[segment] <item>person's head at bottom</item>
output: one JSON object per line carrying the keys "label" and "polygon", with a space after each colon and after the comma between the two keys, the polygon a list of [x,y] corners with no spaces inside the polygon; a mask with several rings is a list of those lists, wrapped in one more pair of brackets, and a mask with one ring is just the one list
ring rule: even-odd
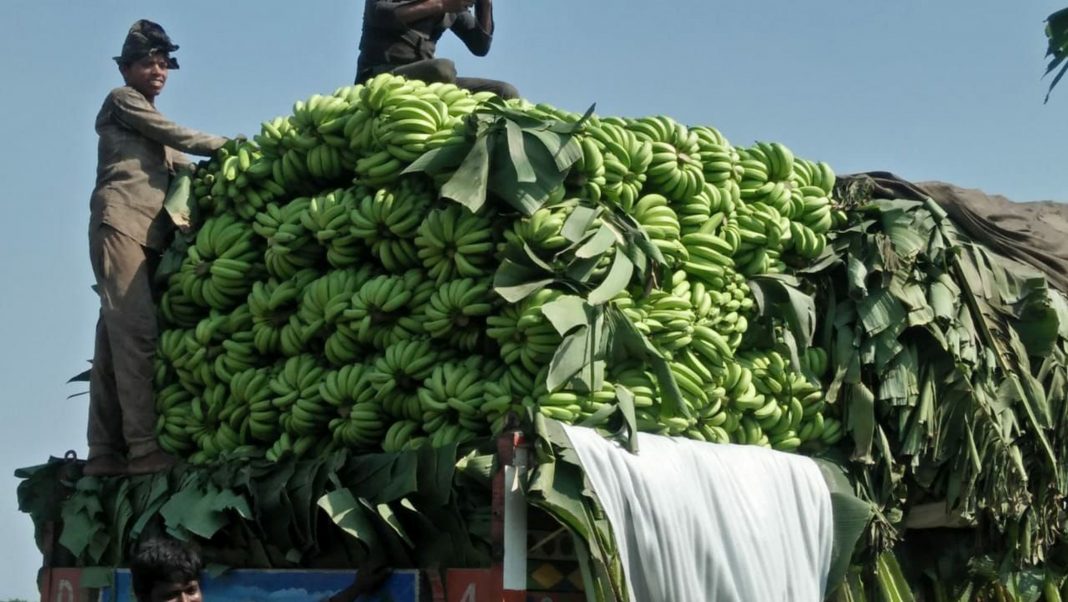
{"label": "person's head at bottom", "polygon": [[202,568],[202,562],[197,552],[188,545],[176,540],[160,538],[150,540],[142,544],[132,562],[130,568],[133,589],[138,602],[202,602],[202,598],[199,579]]}

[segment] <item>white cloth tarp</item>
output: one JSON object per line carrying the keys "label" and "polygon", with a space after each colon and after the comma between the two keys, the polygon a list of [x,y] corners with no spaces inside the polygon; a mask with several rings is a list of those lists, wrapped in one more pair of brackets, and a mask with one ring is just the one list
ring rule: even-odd
{"label": "white cloth tarp", "polygon": [[823,600],[833,547],[833,520],[830,493],[817,465],[810,459],[751,446],[713,444],[644,434],[638,435],[639,454],[632,454],[590,429],[567,426],[565,430],[612,527],[620,554],[632,602],[818,602]]}

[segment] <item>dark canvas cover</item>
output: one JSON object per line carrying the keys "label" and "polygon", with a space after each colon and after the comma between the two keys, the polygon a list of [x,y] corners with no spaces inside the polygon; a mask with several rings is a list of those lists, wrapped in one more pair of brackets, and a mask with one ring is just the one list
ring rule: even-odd
{"label": "dark canvas cover", "polygon": [[867,172],[842,176],[839,183],[853,196],[860,190],[870,198],[924,200],[929,198],[938,204],[966,234],[999,254],[1031,265],[1045,274],[1052,286],[1068,294],[1068,203],[1049,201],[1027,202],[1014,202],[1003,196],[987,194],[977,189],[966,189],[941,181],[910,182],[887,172]]}

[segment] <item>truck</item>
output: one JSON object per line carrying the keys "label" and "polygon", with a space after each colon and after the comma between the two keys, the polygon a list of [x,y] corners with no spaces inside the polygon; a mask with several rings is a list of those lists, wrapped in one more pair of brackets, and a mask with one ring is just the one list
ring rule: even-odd
{"label": "truck", "polygon": [[[735,147],[711,126],[686,126],[664,116],[625,118],[583,114],[385,75],[295,104],[293,114],[267,121],[254,139],[233,141],[183,182],[196,230],[177,238],[160,268],[162,331],[156,381],[160,444],[189,463],[162,475],[84,479],[72,457],[21,472],[20,507],[32,516],[46,563],[41,576],[43,600],[126,599],[124,566],[141,536],[164,535],[197,542],[204,550],[212,596],[287,579],[325,592],[338,587],[372,554],[381,552],[397,570],[380,599],[487,600],[624,600],[638,567],[624,562],[621,547],[639,530],[625,521],[611,522],[581,463],[553,430],[566,423],[589,427],[636,453],[639,433],[819,458],[836,508],[859,509],[833,528],[843,585],[825,593],[834,600],[987,599],[1056,600],[1067,570],[1058,563],[1066,481],[1060,456],[1068,443],[1068,307],[1060,284],[1068,261],[1055,245],[1026,245],[972,205],[938,203],[971,196],[874,173],[845,177],[774,142]],[[961,528],[966,530],[927,539],[919,528]],[[1034,233],[1056,222],[1033,219],[1031,241],[1054,240]],[[943,558],[934,569],[922,563],[933,549]]]}

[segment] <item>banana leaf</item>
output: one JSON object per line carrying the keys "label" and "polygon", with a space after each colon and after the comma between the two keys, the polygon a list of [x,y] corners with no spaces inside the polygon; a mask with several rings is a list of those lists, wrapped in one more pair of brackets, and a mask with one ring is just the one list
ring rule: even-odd
{"label": "banana leaf", "polygon": [[499,99],[491,99],[469,118],[467,145],[447,146],[426,153],[407,167],[403,173],[425,172],[433,176],[448,174],[448,179],[441,189],[441,196],[456,201],[475,213],[482,208],[491,194],[526,215],[531,215],[549,199],[553,190],[562,185],[571,166],[581,158],[581,149],[574,136],[594,110],[592,106],[578,123],[569,124],[553,120],[539,120],[512,109]]}
{"label": "banana leaf", "polygon": [[[307,460],[230,460],[212,467],[176,467],[167,473],[127,478],[80,477],[82,463],[55,461],[43,466],[20,470],[20,503],[40,530],[46,522],[62,521],[59,551],[71,554],[64,566],[120,565],[126,563],[140,537],[165,534],[199,543],[207,562],[236,568],[338,568],[356,565],[373,549],[389,553],[388,561],[398,566],[486,566],[489,562],[488,529],[472,527],[471,521],[489,515],[490,495],[487,482],[472,478],[471,466],[493,467],[492,456],[473,448],[460,454],[455,446],[389,454],[350,455],[344,451]],[[455,468],[461,460],[467,471],[462,474]]]}
{"label": "banana leaf", "polygon": [[1068,431],[1065,354],[1063,297],[1030,269],[991,253],[965,236],[933,202],[871,199],[857,183],[848,181],[840,192],[857,206],[849,224],[831,236],[831,259],[822,261],[822,269],[805,272],[806,278],[817,283],[817,303],[834,309],[825,314],[814,339],[829,348],[832,365],[826,400],[840,406],[854,447],[850,472],[859,496],[876,506],[867,541],[876,552],[888,550],[905,535],[902,521],[909,505],[924,500],[945,500],[946,510],[976,522],[982,532],[1004,533],[1008,525],[1018,525],[1009,539],[1014,567],[1044,559],[1064,522],[1056,500],[1065,500],[1065,435]]}
{"label": "banana leaf", "polygon": [[585,583],[593,585],[585,590],[589,602],[623,602],[630,599],[627,591],[626,582],[611,527],[597,499],[585,479],[581,466],[560,423],[538,416],[535,422],[536,439],[535,448],[537,461],[535,470],[530,474],[526,490],[529,502],[545,511],[567,529],[582,546],[577,549]]}

